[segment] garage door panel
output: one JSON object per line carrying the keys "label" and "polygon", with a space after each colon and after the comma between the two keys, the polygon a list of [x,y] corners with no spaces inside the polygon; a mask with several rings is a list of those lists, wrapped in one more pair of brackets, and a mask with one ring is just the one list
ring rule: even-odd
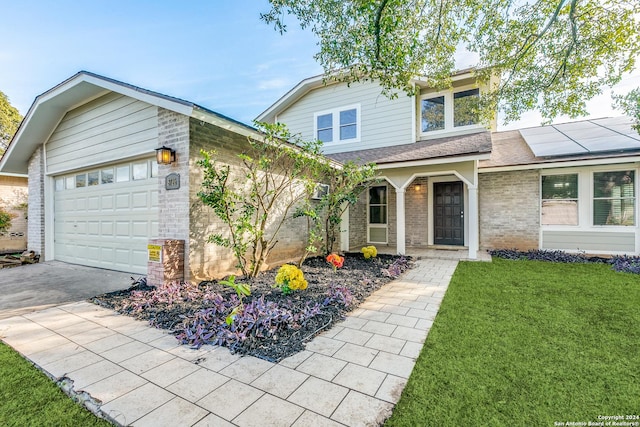
{"label": "garage door panel", "polygon": [[87,210],[95,213],[100,211],[100,197],[98,196],[89,196],[91,197],[87,197]]}
{"label": "garage door panel", "polygon": [[115,206],[116,210],[121,211],[123,210],[128,211],[130,208],[130,194],[128,193],[120,193],[115,196],[116,201]]}
{"label": "garage door panel", "polygon": [[[146,273],[148,240],[158,236],[158,209],[157,205],[158,177],[143,179],[93,185],[79,188],[63,189],[54,193],[55,214],[54,219],[55,259],[67,262],[143,274]],[[116,169],[119,165],[105,167]],[[68,175],[83,174],[76,172]],[[102,170],[103,166],[95,169]]]}
{"label": "garage door panel", "polygon": [[113,198],[114,200],[114,196],[113,194],[109,194],[101,197],[101,203],[100,208],[103,212],[104,211],[112,210],[114,205]]}

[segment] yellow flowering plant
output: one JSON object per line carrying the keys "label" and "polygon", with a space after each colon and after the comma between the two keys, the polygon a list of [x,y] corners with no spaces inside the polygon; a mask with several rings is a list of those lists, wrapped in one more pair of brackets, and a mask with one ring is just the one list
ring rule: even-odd
{"label": "yellow flowering plant", "polygon": [[367,246],[360,249],[363,254],[365,259],[369,259],[374,258],[377,256],[377,250],[375,246]]}
{"label": "yellow flowering plant", "polygon": [[304,272],[294,265],[288,264],[284,264],[278,271],[275,279],[275,283],[274,287],[279,287],[285,296],[295,290],[302,290],[306,289],[308,284],[304,277]]}

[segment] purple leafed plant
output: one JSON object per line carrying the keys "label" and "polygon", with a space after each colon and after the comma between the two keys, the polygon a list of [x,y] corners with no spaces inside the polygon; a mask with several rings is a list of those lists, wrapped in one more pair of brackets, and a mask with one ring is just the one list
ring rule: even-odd
{"label": "purple leafed plant", "polygon": [[134,314],[139,313],[151,307],[155,307],[159,305],[170,306],[177,303],[193,301],[202,297],[204,292],[196,285],[183,282],[172,282],[157,287],[150,290],[138,291],[131,292],[128,303],[124,305],[123,310],[126,311],[130,310]]}
{"label": "purple leafed plant", "polygon": [[299,329],[306,320],[321,313],[321,305],[308,302],[301,306],[296,306],[291,298],[281,305],[275,302],[267,301],[262,297],[255,299],[244,305],[243,309],[237,313],[230,324],[225,323],[225,318],[238,303],[236,295],[232,295],[228,301],[216,298],[214,307],[198,311],[193,317],[185,319],[177,337],[182,343],[198,348],[204,344],[219,345],[226,346],[233,350],[238,350],[240,345],[249,338],[258,338],[265,339],[276,336],[280,330],[289,329]]}
{"label": "purple leafed plant", "polygon": [[327,291],[327,296],[322,304],[326,306],[333,303],[337,303],[347,307],[351,306],[354,302],[354,298],[352,294],[349,289],[344,286],[340,286],[335,284],[332,284]]}
{"label": "purple leafed plant", "polygon": [[632,273],[636,274],[640,274],[640,256],[614,256],[611,261],[612,267],[615,271],[622,272]]}
{"label": "purple leafed plant", "polygon": [[381,269],[381,274],[386,277],[395,278],[399,277],[403,272],[410,268],[410,261],[405,257],[398,258],[391,264],[386,268]]}
{"label": "purple leafed plant", "polygon": [[514,260],[518,260],[522,259],[563,263],[607,263],[611,260],[599,257],[590,257],[580,253],[573,254],[557,250],[535,250],[523,251],[504,249],[500,249],[498,250],[490,250],[489,253],[493,256],[500,258]]}

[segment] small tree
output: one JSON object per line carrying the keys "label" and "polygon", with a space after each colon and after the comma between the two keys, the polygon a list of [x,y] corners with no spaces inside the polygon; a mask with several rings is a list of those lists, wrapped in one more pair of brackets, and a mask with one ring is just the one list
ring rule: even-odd
{"label": "small tree", "polygon": [[321,251],[328,254],[334,251],[334,245],[340,232],[342,221],[342,216],[346,209],[356,203],[360,194],[366,189],[368,183],[375,175],[375,164],[359,165],[353,162],[348,162],[341,167],[337,167],[326,160],[321,166],[324,176],[330,184],[329,192],[317,201],[308,201],[296,211],[296,216],[306,216],[309,226],[309,236],[308,245],[305,252],[299,261],[300,266],[310,253]]}
{"label": "small tree", "polygon": [[248,138],[249,147],[246,152],[238,154],[239,166],[235,172],[232,167],[217,160],[215,151],[202,152],[203,158],[198,163],[204,170],[202,189],[198,195],[205,205],[210,206],[218,217],[228,226],[229,238],[220,233],[210,235],[209,241],[232,250],[237,261],[237,266],[246,276],[255,277],[260,271],[277,242],[278,234],[286,220],[291,218],[291,212],[295,206],[308,199],[315,185],[320,165],[325,162],[319,150],[319,141],[308,142],[290,134],[283,124],[256,123],[265,136],[262,140]]}

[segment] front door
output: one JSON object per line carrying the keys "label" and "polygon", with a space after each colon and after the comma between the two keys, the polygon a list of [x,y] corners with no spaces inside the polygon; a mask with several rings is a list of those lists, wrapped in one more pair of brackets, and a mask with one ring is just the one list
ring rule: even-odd
{"label": "front door", "polygon": [[464,245],[464,208],[463,185],[459,180],[455,182],[442,182],[434,183],[434,244],[439,245]]}

